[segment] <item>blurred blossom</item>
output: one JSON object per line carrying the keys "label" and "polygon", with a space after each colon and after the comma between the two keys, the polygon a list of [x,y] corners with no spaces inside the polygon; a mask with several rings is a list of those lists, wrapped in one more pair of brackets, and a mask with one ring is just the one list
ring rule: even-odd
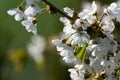
{"label": "blurred blossom", "polygon": [[41,64],[43,62],[44,58],[43,53],[45,49],[45,44],[46,44],[45,40],[42,36],[38,35],[34,36],[31,37],[31,42],[27,44],[27,50],[29,54],[31,57],[32,58],[34,59],[37,64]]}
{"label": "blurred blossom", "polygon": [[9,51],[9,55],[10,61],[14,64],[16,72],[17,71],[18,72],[22,72],[24,67],[24,63],[27,57],[26,52],[24,50],[20,49],[13,49]]}
{"label": "blurred blossom", "polygon": [[91,4],[91,2],[87,1],[83,1],[81,7],[83,8],[81,9],[86,9],[90,8]]}

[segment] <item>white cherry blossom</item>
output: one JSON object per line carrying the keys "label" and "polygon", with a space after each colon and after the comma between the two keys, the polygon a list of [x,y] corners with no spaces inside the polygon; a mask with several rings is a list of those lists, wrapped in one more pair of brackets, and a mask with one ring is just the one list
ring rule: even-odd
{"label": "white cherry blossom", "polygon": [[72,80],[86,80],[84,78],[85,70],[85,66],[83,65],[75,65],[75,68],[69,69],[67,70],[70,72],[70,76]]}
{"label": "white cherry blossom", "polygon": [[[84,14],[83,15],[85,14],[86,15],[85,19],[87,16],[95,14],[97,11],[97,6],[94,0],[92,3],[92,6],[88,9],[84,9],[82,13],[79,14],[80,17],[83,17],[80,15]],[[84,18],[83,18],[83,19],[84,19]]]}
{"label": "white cherry blossom", "polygon": [[99,38],[98,43],[102,46],[104,47],[102,47],[104,52],[109,53],[107,52],[112,52],[112,53],[116,52],[118,46],[116,41],[112,40],[114,41],[107,39],[109,38]]}
{"label": "white cherry blossom", "polygon": [[64,35],[67,37],[76,32],[77,31],[73,29],[72,26],[73,25],[68,25],[70,26],[65,26],[63,29]]}
{"label": "white cherry blossom", "polygon": [[81,46],[85,45],[84,44],[89,42],[90,37],[86,32],[82,32],[80,33],[76,33],[72,35],[69,39],[71,42],[71,44],[75,44],[73,45],[77,44]]}
{"label": "white cherry blossom", "polygon": [[84,20],[85,18],[87,20],[90,25],[94,24],[96,20],[96,16],[93,15],[97,12],[97,6],[95,2],[96,1],[93,1],[92,6],[90,9],[85,9],[77,15],[79,16],[79,17]]}
{"label": "white cherry blossom", "polygon": [[67,7],[63,8],[64,11],[65,12],[71,17],[73,17],[74,11]]}
{"label": "white cherry blossom", "polygon": [[66,63],[70,63],[75,62],[76,63],[77,61],[76,57],[74,55],[74,50],[70,47],[66,45],[65,45],[60,41],[62,40],[57,40],[59,39],[55,40],[52,40],[52,43],[57,46],[57,51],[59,51],[61,56],[63,57],[63,59]]}
{"label": "white cherry blossom", "polygon": [[115,26],[112,20],[109,16],[105,16],[107,17],[104,17],[102,21],[103,23],[102,29],[104,33],[110,33],[114,31],[115,27]]}
{"label": "white cherry blossom", "polygon": [[31,32],[36,35],[37,34],[37,30],[36,26],[37,24],[32,21],[34,20],[24,20],[20,23],[24,26],[25,26],[26,30],[29,32]]}
{"label": "white cherry blossom", "polygon": [[22,11],[20,9],[16,8],[14,9],[8,10],[7,13],[12,16],[14,16],[16,21],[20,21],[24,18],[26,17]]}
{"label": "white cherry blossom", "polygon": [[114,2],[115,3],[111,3],[109,7],[108,5],[108,7],[104,9],[104,13],[105,13],[110,16],[110,17],[115,18],[119,21],[120,21],[120,15],[119,17],[120,11],[120,6],[118,6],[118,4]]}
{"label": "white cherry blossom", "polygon": [[104,9],[104,13],[111,14],[119,14],[120,13],[120,9],[117,4],[118,3],[111,3],[110,6],[107,6],[109,7]]}
{"label": "white cherry blossom", "polygon": [[29,6],[25,9],[24,13],[28,18],[29,20],[29,17],[34,17],[38,15],[41,11],[40,7],[36,4],[33,4]]}

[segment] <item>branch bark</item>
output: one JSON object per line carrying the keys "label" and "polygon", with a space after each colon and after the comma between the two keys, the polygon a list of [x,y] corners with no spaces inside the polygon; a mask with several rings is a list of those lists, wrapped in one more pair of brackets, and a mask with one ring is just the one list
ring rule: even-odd
{"label": "branch bark", "polygon": [[65,17],[67,17],[67,18],[72,20],[73,18],[69,16],[65,13],[59,9],[47,0],[42,0],[42,1],[51,7],[51,8],[59,13]]}

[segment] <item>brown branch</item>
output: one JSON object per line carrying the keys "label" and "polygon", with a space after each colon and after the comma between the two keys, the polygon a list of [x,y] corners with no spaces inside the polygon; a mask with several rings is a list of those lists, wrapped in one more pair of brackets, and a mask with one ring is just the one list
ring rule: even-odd
{"label": "brown branch", "polygon": [[64,16],[67,17],[67,18],[72,20],[73,18],[69,16],[65,13],[59,9],[47,0],[41,0],[48,5],[54,10]]}

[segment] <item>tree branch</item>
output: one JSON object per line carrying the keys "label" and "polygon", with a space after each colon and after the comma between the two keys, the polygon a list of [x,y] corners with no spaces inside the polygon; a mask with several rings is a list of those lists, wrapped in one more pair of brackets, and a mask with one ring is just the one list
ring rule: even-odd
{"label": "tree branch", "polygon": [[47,0],[41,0],[45,3],[48,4],[51,8],[59,13],[64,16],[67,17],[67,18],[72,20],[73,18],[69,16],[65,13],[56,7],[51,3]]}

